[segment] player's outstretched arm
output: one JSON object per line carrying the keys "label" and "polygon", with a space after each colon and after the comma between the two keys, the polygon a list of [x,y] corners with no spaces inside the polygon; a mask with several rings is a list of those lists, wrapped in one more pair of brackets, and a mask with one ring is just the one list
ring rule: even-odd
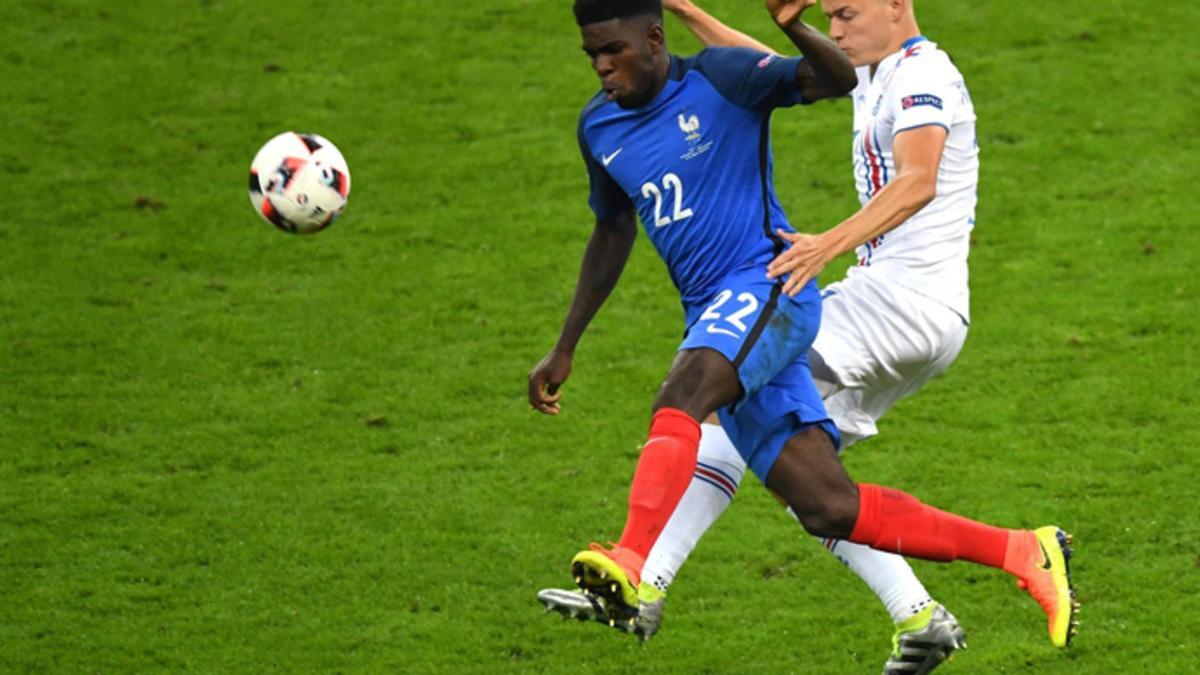
{"label": "player's outstretched arm", "polygon": [[630,255],[637,231],[636,215],[629,210],[610,220],[598,219],[586,249],[573,299],[558,340],[553,348],[529,373],[528,394],[530,404],[540,412],[553,415],[559,412],[560,387],[569,375],[574,352],[580,338],[595,314],[613,290]]}
{"label": "player's outstretched arm", "polygon": [[780,231],[779,235],[791,242],[791,246],[772,261],[768,267],[768,276],[774,278],[791,273],[783,291],[794,295],[835,257],[895,228],[926,206],[936,195],[937,174],[947,134],[946,129],[939,125],[927,125],[903,131],[896,135],[893,142],[893,154],[898,174],[889,182],[860,210],[835,227],[819,235],[805,235]]}
{"label": "player's outstretched arm", "polygon": [[804,23],[801,18],[804,11],[815,4],[816,0],[765,0],[766,6],[773,19],[805,57],[798,68],[797,77],[802,95],[808,101],[844,96],[850,93],[858,83],[855,68],[846,55],[833,41],[816,29]]}
{"label": "player's outstretched arm", "polygon": [[774,50],[750,36],[726,25],[689,0],[663,0],[663,7],[680,18],[692,34],[706,46],[735,47],[746,47],[765,53],[776,54]]}

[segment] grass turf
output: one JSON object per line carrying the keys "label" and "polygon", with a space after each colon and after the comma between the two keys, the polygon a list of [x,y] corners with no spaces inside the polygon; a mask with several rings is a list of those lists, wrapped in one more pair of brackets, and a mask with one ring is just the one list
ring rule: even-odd
{"label": "grass turf", "polygon": [[[565,2],[401,0],[372,7],[303,1],[282,9],[241,2],[11,1],[0,6],[5,202],[0,228],[0,669],[17,672],[229,671],[870,672],[880,667],[891,626],[868,591],[799,531],[751,479],[673,586],[664,633],[644,647],[593,626],[562,625],[540,614],[533,592],[566,581],[565,563],[578,547],[616,534],[651,399],[679,338],[679,307],[660,262],[642,241],[618,289],[581,345],[560,419],[539,418],[524,403],[524,376],[556,336],[591,220],[574,133],[579,108],[595,89]],[[974,322],[968,345],[951,371],[884,418],[881,436],[846,455],[855,477],[909,489],[929,502],[997,523],[1026,527],[1054,521],[1076,533],[1084,627],[1073,650],[1060,654],[1046,642],[1041,612],[1000,573],[963,564],[915,564],[930,588],[965,624],[971,646],[946,672],[1184,672],[1196,667],[1200,565],[1195,410],[1198,382],[1193,120],[1200,95],[1200,67],[1179,55],[1200,15],[1188,2],[1139,9],[1125,3],[1069,1],[1055,7],[921,3],[922,28],[952,53],[968,80],[980,117],[982,190],[971,260]],[[354,182],[348,214],[329,231],[308,239],[275,233],[250,212],[244,189],[247,165],[261,141],[289,127],[332,137],[350,160]],[[824,229],[855,209],[847,163],[848,102],[778,113],[774,127],[778,192],[798,226]],[[716,14],[784,49],[756,3],[711,0]],[[672,21],[669,41],[681,53],[697,47]]]}

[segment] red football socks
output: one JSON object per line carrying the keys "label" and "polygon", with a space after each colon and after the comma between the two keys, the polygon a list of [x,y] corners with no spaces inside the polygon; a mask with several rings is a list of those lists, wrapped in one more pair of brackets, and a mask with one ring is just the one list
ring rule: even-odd
{"label": "red football socks", "polygon": [[695,469],[701,431],[699,423],[681,410],[663,407],[652,416],[648,441],[643,446],[631,487],[626,525],[617,547],[630,549],[644,560],[664,528],[690,483]]}
{"label": "red football socks", "polygon": [[1010,530],[987,525],[928,506],[907,493],[870,484],[858,484],[860,499],[858,519],[848,540],[878,549],[912,557],[945,562],[962,559],[998,568],[1003,568]]}

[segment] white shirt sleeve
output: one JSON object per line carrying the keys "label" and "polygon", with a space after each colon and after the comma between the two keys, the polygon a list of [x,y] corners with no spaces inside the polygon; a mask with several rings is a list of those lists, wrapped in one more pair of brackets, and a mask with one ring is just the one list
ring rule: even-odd
{"label": "white shirt sleeve", "polygon": [[949,130],[954,123],[963,101],[962,79],[951,65],[932,54],[915,56],[901,63],[898,67],[888,92],[889,103],[894,113],[893,135],[912,128],[930,125],[939,125]]}

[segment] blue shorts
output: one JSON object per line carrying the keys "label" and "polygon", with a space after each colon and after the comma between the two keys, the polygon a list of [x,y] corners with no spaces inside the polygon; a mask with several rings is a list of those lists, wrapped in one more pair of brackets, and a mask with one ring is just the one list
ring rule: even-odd
{"label": "blue shorts", "polygon": [[818,423],[838,445],[839,436],[812,381],[806,355],[820,327],[821,300],[815,281],[808,283],[794,299],[781,292],[781,284],[766,278],[765,268],[757,267],[730,275],[687,331],[680,350],[710,348],[724,355],[736,368],[744,393],[741,400],[719,412],[722,424],[748,465],[763,481],[781,451],[784,442],[804,428]]}
{"label": "blue shorts", "polygon": [[813,381],[806,355],[792,363],[767,384],[735,406],[728,406],[717,411],[722,426],[746,463],[764,484],[770,470],[788,440],[808,427],[819,426],[829,437],[836,448],[840,443],[840,433],[828,415]]}

